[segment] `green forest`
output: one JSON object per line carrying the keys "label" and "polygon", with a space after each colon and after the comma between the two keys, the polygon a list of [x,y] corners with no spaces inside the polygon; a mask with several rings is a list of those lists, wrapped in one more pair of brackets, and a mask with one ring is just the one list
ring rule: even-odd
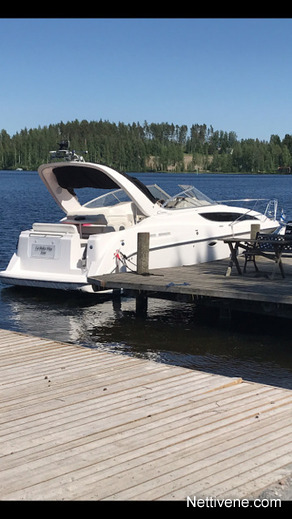
{"label": "green forest", "polygon": [[36,171],[40,164],[49,162],[49,152],[58,149],[58,143],[65,139],[70,141],[70,148],[83,155],[86,161],[104,164],[123,172],[169,171],[178,172],[249,173],[289,173],[292,165],[292,135],[286,134],[282,140],[276,135],[271,135],[269,142],[256,139],[247,139],[239,140],[233,131],[228,132],[214,129],[204,124],[194,124],[189,128],[185,125],[178,125],[166,123],[135,123],[129,124],[98,121],[74,121],[30,129],[25,128],[11,137],[3,128],[0,134],[0,169],[5,170],[19,169]]}

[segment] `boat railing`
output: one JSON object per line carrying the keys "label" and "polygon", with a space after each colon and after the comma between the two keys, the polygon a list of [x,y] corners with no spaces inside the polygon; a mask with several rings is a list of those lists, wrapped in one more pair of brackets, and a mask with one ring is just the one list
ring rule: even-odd
{"label": "boat railing", "polygon": [[264,212],[265,216],[266,216],[271,219],[277,219],[278,209],[278,200],[276,199],[272,199],[271,201],[270,199],[266,207],[265,214]]}
{"label": "boat railing", "polygon": [[[259,199],[260,198],[254,199],[246,198],[245,199],[223,200],[218,203],[228,203],[233,205],[234,202],[239,203],[237,202],[253,203],[252,207],[248,208],[247,212],[240,216],[230,223],[231,226],[239,222],[248,215],[251,211],[256,211],[262,214],[266,217],[272,220],[277,220],[278,208],[278,199],[265,199],[267,198]],[[265,201],[265,208],[261,212],[257,206]]]}

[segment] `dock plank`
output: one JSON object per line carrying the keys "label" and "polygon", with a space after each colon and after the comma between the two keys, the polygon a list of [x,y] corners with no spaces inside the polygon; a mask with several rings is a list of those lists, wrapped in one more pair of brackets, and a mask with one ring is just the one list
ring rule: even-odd
{"label": "dock plank", "polygon": [[188,495],[220,497],[250,498],[291,473],[292,453],[292,390],[244,381],[239,377],[227,377],[137,358],[29,336],[0,329],[0,500],[185,500]]}

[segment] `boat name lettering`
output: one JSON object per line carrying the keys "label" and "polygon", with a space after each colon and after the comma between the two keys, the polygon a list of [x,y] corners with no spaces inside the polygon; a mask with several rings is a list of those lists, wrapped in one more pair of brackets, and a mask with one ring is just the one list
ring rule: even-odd
{"label": "boat name lettering", "polygon": [[55,254],[55,245],[45,244],[47,245],[41,244],[32,244],[32,256],[35,257],[40,257],[53,258]]}

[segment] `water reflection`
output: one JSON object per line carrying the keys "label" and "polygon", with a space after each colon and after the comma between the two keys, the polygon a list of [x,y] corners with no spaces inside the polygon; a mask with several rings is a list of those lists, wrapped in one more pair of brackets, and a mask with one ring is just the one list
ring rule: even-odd
{"label": "water reflection", "polygon": [[202,311],[192,304],[149,299],[147,316],[143,319],[136,317],[135,300],[131,298],[122,298],[121,303],[105,298],[102,302],[91,295],[72,293],[63,293],[31,289],[4,288],[1,292],[2,305],[1,327],[66,342],[74,343],[118,353],[143,357],[166,363],[228,376],[237,376],[247,380],[280,386],[292,389],[292,362],[290,352],[289,321],[271,320],[257,316],[249,317],[242,315],[231,321],[221,322],[214,311]]}

